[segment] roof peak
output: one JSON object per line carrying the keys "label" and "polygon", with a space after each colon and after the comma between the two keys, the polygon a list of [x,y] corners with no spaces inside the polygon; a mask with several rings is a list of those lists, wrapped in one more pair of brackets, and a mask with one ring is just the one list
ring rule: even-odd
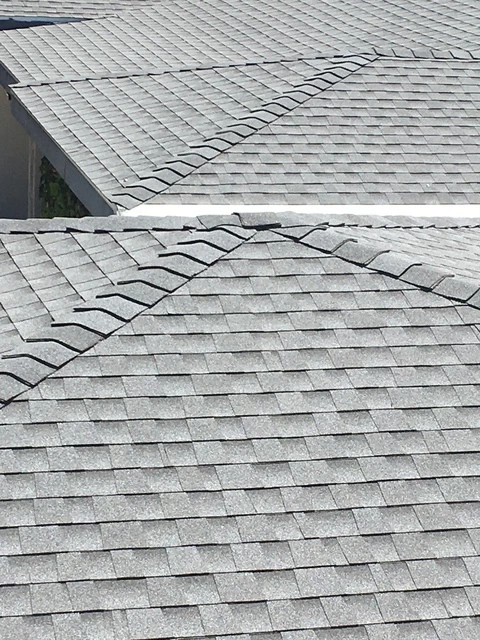
{"label": "roof peak", "polygon": [[[373,270],[449,299],[480,309],[480,283],[429,263],[380,243],[355,237],[355,228],[384,229],[480,229],[480,219],[473,219],[471,224],[461,220],[454,227],[448,218],[444,224],[435,219],[419,220],[402,216],[391,220],[369,216],[335,216],[303,216],[296,214],[239,214],[228,216],[213,216],[191,221],[189,228],[185,219],[169,220],[164,224],[154,219],[143,220],[136,226],[132,218],[116,218],[113,222],[120,222],[118,228],[110,224],[110,230],[190,228],[190,236],[162,251],[157,259],[138,266],[135,270],[91,299],[81,303],[27,340],[23,345],[5,354],[0,360],[0,403],[6,404],[33,387],[78,355],[85,352],[186,283],[251,238],[259,231],[268,229],[291,240],[369,270]],[[61,221],[42,230],[59,232],[63,223],[65,229],[87,232],[86,223],[91,221]],[[92,233],[104,231],[98,223],[88,229]],[[35,232],[42,233],[40,224]],[[21,225],[17,222],[15,234]]]}

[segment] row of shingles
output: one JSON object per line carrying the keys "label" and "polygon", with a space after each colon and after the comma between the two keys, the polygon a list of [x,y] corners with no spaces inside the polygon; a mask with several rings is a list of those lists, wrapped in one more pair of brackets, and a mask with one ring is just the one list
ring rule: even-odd
{"label": "row of shingles", "polygon": [[[279,575],[278,577],[279,581],[281,579]],[[178,461],[177,464],[179,464]],[[266,499],[265,497],[264,499]],[[251,256],[250,255],[250,257],[251,257]],[[297,497],[298,497],[298,496],[297,495]],[[324,507],[325,509],[325,506]],[[343,587],[342,586],[342,588],[343,588]]]}
{"label": "row of shingles", "polygon": [[[124,323],[180,286],[252,234],[236,226],[232,232],[227,228],[196,233],[195,237],[180,240],[178,247],[163,251],[159,259],[140,266],[134,271],[129,271],[122,282],[97,292],[94,298],[75,307],[71,312],[58,316],[50,329],[41,331],[29,340],[32,344],[26,345],[5,357],[2,364],[2,398],[5,403],[36,384],[55,370],[117,329]],[[91,261],[91,266],[98,270],[95,262]],[[71,268],[79,269],[77,263]],[[72,259],[70,253],[66,259]]]}
{"label": "row of shingles", "polygon": [[238,117],[234,123],[196,144],[190,145],[188,150],[178,154],[176,158],[138,181],[125,186],[123,190],[113,194],[110,199],[121,208],[131,208],[161,193],[222,153],[247,139],[251,135],[303,103],[311,97],[325,90],[373,60],[374,56],[366,54],[332,60],[330,66],[314,75],[295,84],[288,90],[265,102],[259,107],[250,111],[247,115]]}
{"label": "row of shingles", "polygon": [[[239,42],[239,23],[235,22],[235,37],[226,44],[223,30],[217,26],[206,25],[202,16],[195,16],[192,26],[194,34],[189,29],[187,39],[185,35],[185,15],[181,27],[171,22],[179,18],[169,15],[168,27],[156,10],[129,16],[128,27],[124,19],[110,19],[89,24],[59,26],[47,36],[45,29],[36,29],[25,42],[25,36],[8,37],[8,50],[20,45],[30,60],[25,64],[34,66],[33,73],[40,71],[31,61],[38,58],[38,44],[44,49],[50,45],[50,55],[44,56],[43,66],[48,63],[55,76],[65,75],[65,69],[72,69],[71,49],[66,48],[65,41],[82,41],[83,55],[76,55],[74,67],[77,75],[96,69],[117,71],[122,68],[145,68],[145,58],[152,59],[152,52],[156,49],[152,34],[162,32],[164,41],[168,43],[168,51],[163,51],[161,57],[169,63],[175,63],[208,58],[213,59],[250,59],[252,50],[264,57],[272,54],[272,34],[270,29],[264,33],[257,27],[253,32],[251,23]],[[348,42],[349,50],[363,48],[365,42],[371,43],[371,39],[356,40],[356,46],[352,47],[353,31],[345,26],[345,20],[334,17],[334,21],[337,26],[336,34],[332,36],[331,29],[323,44],[330,50],[333,42],[336,49],[346,50],[342,43]],[[298,53],[298,45],[292,48],[292,44],[300,45],[300,51],[315,54],[310,42],[306,48],[307,33],[300,41],[291,39],[289,45],[284,43],[285,29],[276,36],[283,36],[281,47],[275,42],[273,54]],[[119,45],[123,53],[122,65],[112,62],[112,53]],[[92,57],[93,41],[98,42],[99,38],[105,41]],[[200,19],[204,27],[201,39],[197,33]],[[325,50],[325,46],[318,46],[320,34],[316,32],[317,49]],[[205,32],[208,36],[208,56],[205,50]],[[231,7],[226,17],[231,28]],[[138,50],[139,32],[144,46]],[[439,46],[441,41],[433,39],[429,44]],[[83,69],[79,70],[78,57],[81,57]],[[242,12],[241,21],[245,25],[246,14]],[[50,75],[45,70],[41,70],[41,76]],[[125,47],[126,42],[136,45]],[[291,24],[288,30],[292,39]],[[358,24],[355,29],[358,36]]]}
{"label": "row of shingles", "polygon": [[[90,298],[144,260],[156,258],[160,249],[181,239],[182,234],[188,234],[188,231],[170,232],[140,231],[100,233],[71,232],[66,231],[49,233],[4,234],[3,246],[10,252],[8,263],[2,273],[7,274],[16,270],[26,281],[47,311],[42,326],[50,321],[55,312]],[[24,338],[38,327],[34,325],[21,332]],[[29,314],[34,310],[30,304]],[[21,328],[22,322],[16,322]]]}
{"label": "row of shingles", "polygon": [[[470,382],[473,383],[468,390],[467,396],[463,396],[465,401],[476,407],[477,415],[478,418],[478,377],[473,376],[471,380],[467,375],[467,379],[462,381]],[[466,452],[471,451],[478,452],[478,439],[469,437],[466,441],[458,442],[458,450],[465,449]],[[470,329],[470,339],[466,342],[473,341],[473,346],[468,348],[468,351],[478,349],[478,345],[477,334]],[[466,358],[468,363],[478,362],[478,355],[473,354],[473,357],[467,354],[467,349],[463,348],[463,358]],[[445,510],[445,512],[436,515],[441,519],[443,526],[450,526],[448,515],[449,511]],[[478,314],[473,314],[469,313],[467,316],[471,322],[478,322]],[[471,460],[465,460],[467,467],[473,468],[475,464],[475,459],[473,456]],[[464,499],[477,500],[476,494],[465,495]],[[472,594],[473,599],[472,604],[477,614],[475,600],[476,596],[473,592]],[[474,633],[476,632],[467,625],[465,628],[465,632]],[[475,523],[474,509],[471,513],[472,518],[470,521]],[[432,510],[430,517],[435,513]],[[423,359],[420,364],[424,364]],[[452,332],[450,332],[450,336],[452,337]],[[475,434],[474,430],[471,434]],[[478,576],[474,579],[478,580]],[[478,363],[476,369],[478,370]],[[357,255],[361,253],[360,251]],[[462,378],[465,377],[461,375]],[[456,336],[457,331],[455,333]]]}
{"label": "row of shingles", "polygon": [[[370,2],[360,7],[352,2],[333,7],[324,3],[320,5],[310,2],[295,7],[293,14],[290,2],[262,7],[262,15],[255,13],[257,20],[257,36],[270,43],[270,48],[275,40],[279,39],[285,48],[285,43],[281,36],[288,30],[290,40],[289,45],[295,50],[301,49],[307,45],[311,46],[312,40],[317,43],[317,48],[334,46],[343,52],[346,48],[358,50],[374,41],[385,46],[399,45],[400,50],[404,50],[405,43],[415,46],[451,47],[456,45],[460,49],[467,44],[471,45],[475,22],[472,7],[461,7],[461,11],[456,13],[456,20],[451,20],[446,7],[441,7],[433,14],[414,1],[401,8],[381,5],[376,2]],[[229,17],[233,15],[245,24],[245,20],[250,23],[244,30],[248,38],[252,33],[251,21],[235,7],[222,8]],[[259,4],[254,2],[246,6],[247,11],[257,11]],[[202,10],[195,6],[196,12],[195,21],[201,18]],[[271,24],[276,26],[276,33],[272,41]],[[426,19],[428,26],[419,27]],[[378,34],[376,38],[372,35],[372,31]],[[329,30],[325,30],[325,24],[329,25]],[[458,22],[464,23],[459,29]]]}
{"label": "row of shingles", "polygon": [[[169,125],[171,132],[165,148],[174,156],[187,148],[189,144],[200,140],[226,125],[241,112],[257,106],[274,91],[279,92],[288,88],[289,84],[308,74],[307,69],[311,71],[324,61],[312,61],[258,65],[231,65],[217,68],[180,71],[155,77],[139,78],[138,82],[143,90],[150,94],[152,99],[158,97],[161,87],[167,88],[171,95],[163,100],[164,115],[156,115],[157,120]],[[136,179],[170,159],[154,150],[149,156],[150,166],[136,167]],[[183,108],[179,108],[178,100],[183,99]],[[178,124],[179,116],[182,120],[182,129]],[[205,104],[199,101],[200,96]]]}

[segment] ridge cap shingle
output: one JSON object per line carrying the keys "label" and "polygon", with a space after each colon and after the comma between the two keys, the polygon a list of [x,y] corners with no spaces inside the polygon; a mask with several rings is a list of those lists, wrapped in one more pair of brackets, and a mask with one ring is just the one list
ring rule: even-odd
{"label": "ridge cap shingle", "polygon": [[410,256],[405,256],[402,252],[387,248],[382,244],[344,235],[329,226],[319,226],[312,228],[295,228],[292,234],[287,227],[272,229],[275,233],[286,236],[295,241],[359,266],[390,276],[413,285],[425,291],[434,293],[448,299],[454,300],[480,310],[480,282],[475,282],[451,272],[444,268],[434,266]]}
{"label": "ridge cap shingle", "polygon": [[33,218],[22,220],[0,218],[1,234],[11,234],[18,235],[71,232],[78,233],[100,233],[117,232],[203,230],[225,225],[243,226],[246,230],[287,226],[291,227],[298,226],[314,227],[318,226],[387,229],[397,228],[402,229],[457,229],[480,228],[480,217],[427,216],[418,216],[363,214],[296,213],[283,210],[278,212],[235,212],[231,214],[211,214],[196,216],[113,215],[101,217],[67,218],[58,217],[50,219],[40,218]]}

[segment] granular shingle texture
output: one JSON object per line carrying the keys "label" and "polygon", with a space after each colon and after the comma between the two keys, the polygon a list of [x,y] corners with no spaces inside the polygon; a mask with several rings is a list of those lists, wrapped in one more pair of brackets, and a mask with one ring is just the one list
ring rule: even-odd
{"label": "granular shingle texture", "polygon": [[153,1],[153,5],[140,10],[138,0],[134,9],[119,15],[80,23],[37,28],[0,34],[0,59],[19,80],[53,78],[61,76],[76,77],[92,74],[116,73],[168,66],[204,64],[298,57],[311,57],[323,53],[361,52],[370,47],[395,47],[399,49],[425,47],[430,49],[475,51],[480,48],[480,9],[475,0],[458,0],[454,7],[446,0],[405,0],[400,4],[378,0],[365,0],[361,3],[350,0],[276,0],[250,0],[240,3],[230,0],[209,0],[200,4],[191,0],[179,0],[169,3]]}
{"label": "granular shingle texture", "polygon": [[169,204],[380,204],[478,204],[480,17],[479,3],[412,0],[400,4],[383,0],[354,1],[252,0],[242,3],[220,0],[198,3],[185,0],[167,4],[154,3],[93,20],[0,33],[0,81],[12,95],[12,111],[93,216],[114,213],[151,201]]}
{"label": "granular shingle texture", "polygon": [[478,61],[381,59],[363,67],[329,89],[318,94],[196,170],[161,193],[156,202],[272,204],[309,204],[315,201],[323,203],[382,204],[476,204],[480,203],[479,175],[480,115],[476,107],[480,93],[480,65]]}
{"label": "granular shingle texture", "polygon": [[28,85],[15,89],[15,95],[42,124],[46,132],[85,169],[86,175],[104,193],[118,191],[125,183],[138,180],[140,176],[153,171],[182,152],[190,152],[190,145],[200,143],[240,116],[245,116],[278,94],[290,90],[292,86],[328,67],[329,61],[321,58],[309,60],[230,66],[124,77],[105,78],[48,84]]}
{"label": "granular shingle texture", "polygon": [[158,0],[121,0],[90,0],[86,1],[81,0],[3,0],[0,9],[0,17],[10,17],[19,19],[26,18],[34,19],[42,18],[53,22],[57,20],[80,19],[94,18],[117,13],[122,10],[131,9],[132,5],[142,8],[154,4]]}
{"label": "granular shingle texture", "polygon": [[[133,640],[222,637],[346,640],[478,638],[479,562],[478,505],[479,337],[480,301],[471,296],[464,302],[435,286],[409,282],[408,270],[417,265],[479,288],[458,271],[477,261],[460,243],[455,262],[453,247],[460,236],[478,237],[480,222],[454,221],[299,218],[293,215],[260,215],[164,221],[164,235],[188,232],[153,258],[147,253],[136,271],[117,279],[88,304],[96,310],[97,336],[88,347],[79,344],[75,329],[93,327],[86,310],[50,327],[51,344],[76,345],[77,353],[62,366],[49,355],[49,374],[26,369],[26,354],[12,378],[12,361],[22,359],[17,348],[0,358],[0,377],[20,384],[0,410],[1,509],[2,572],[0,637],[62,640],[77,637]],[[436,263],[433,253],[421,262],[420,248],[435,231],[451,263]],[[16,236],[23,242],[55,233],[40,222],[35,229],[16,222]],[[121,219],[82,233],[88,240],[122,234]],[[163,221],[153,219],[137,234],[137,249]],[[100,334],[99,316],[107,310],[119,323]],[[172,290],[168,274],[183,278]],[[146,302],[145,286],[158,295]],[[402,250],[413,245],[417,253]]]}

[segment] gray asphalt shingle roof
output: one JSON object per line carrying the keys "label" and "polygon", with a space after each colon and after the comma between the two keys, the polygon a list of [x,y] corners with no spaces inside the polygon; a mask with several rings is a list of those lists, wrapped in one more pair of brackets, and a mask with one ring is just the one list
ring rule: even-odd
{"label": "gray asphalt shingle roof", "polygon": [[473,51],[480,49],[480,8],[474,0],[459,0],[454,6],[447,0],[403,0],[402,6],[383,0],[366,0],[361,3],[350,0],[278,0],[274,2],[263,0],[250,0],[240,3],[230,0],[210,0],[200,4],[192,0],[179,0],[141,9],[137,7],[120,15],[77,23],[43,27],[0,34],[0,61],[21,81],[77,77],[155,69],[171,66],[229,62],[237,63],[254,60],[317,56],[321,54],[361,52],[372,47],[420,48]]}
{"label": "gray asphalt shingle roof", "polygon": [[[76,311],[54,312],[55,322],[37,327],[34,337],[0,357],[0,437],[1,586],[0,637],[57,640],[78,637],[116,639],[270,637],[278,640],[411,638],[476,640],[479,629],[478,448],[480,280],[463,278],[466,269],[478,270],[479,258],[470,245],[480,232],[480,221],[305,217],[242,215],[219,218],[2,221],[2,261],[12,260],[11,273],[24,276],[25,264],[37,265],[40,245],[49,251],[49,266],[74,238],[96,264],[103,262],[102,246],[117,242],[140,267],[111,276],[112,282],[85,302],[64,301]],[[6,274],[0,277],[0,303],[5,299]],[[443,245],[450,264],[437,258]],[[426,260],[421,260],[422,248],[432,245]],[[62,274],[71,267],[56,264]]]}
{"label": "gray asphalt shingle roof", "polygon": [[[159,170],[119,191],[117,203],[128,208],[159,194],[152,202],[263,204],[310,204],[314,202],[333,204],[426,204],[480,204],[480,113],[477,106],[480,93],[480,60],[455,60],[434,58],[404,59],[380,57],[359,67],[324,90],[302,95],[287,112],[270,122],[262,122],[260,128],[229,148],[221,147],[218,154],[197,168],[191,167],[188,173],[175,176],[164,185],[151,179],[163,176]],[[175,169],[175,161],[165,165]],[[141,192],[144,185],[150,192]]]}
{"label": "gray asphalt shingle roof", "polygon": [[154,4],[157,0],[90,0],[86,1],[81,0],[3,0],[0,9],[0,17],[23,18],[47,18],[53,21],[72,18],[79,19],[97,18],[103,16],[117,13],[123,10],[131,9],[132,5],[141,8]]}
{"label": "gray asphalt shingle roof", "polygon": [[0,33],[0,81],[10,85],[13,112],[88,209],[96,216],[132,207],[158,196],[165,203],[313,204],[322,203],[480,203],[478,190],[480,17],[479,3],[409,0],[400,6],[384,0],[349,2],[283,0],[273,3],[257,0],[239,4],[221,0],[201,4],[180,0],[174,3],[148,6],[95,20]]}
{"label": "gray asphalt shingle roof", "polygon": [[247,64],[190,70],[167,71],[159,73],[42,84],[30,84],[14,88],[15,95],[51,137],[63,148],[101,192],[109,194],[153,171],[182,152],[190,152],[190,145],[200,143],[237,118],[248,115],[263,103],[329,66],[329,60],[316,59],[256,64]]}

